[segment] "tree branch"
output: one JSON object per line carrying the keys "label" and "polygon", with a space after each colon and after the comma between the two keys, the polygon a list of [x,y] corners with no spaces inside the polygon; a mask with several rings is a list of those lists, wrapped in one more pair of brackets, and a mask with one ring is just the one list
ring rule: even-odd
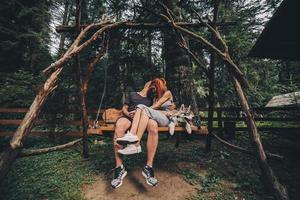
{"label": "tree branch", "polygon": [[217,29],[213,28],[210,24],[212,24],[212,22],[207,16],[207,21],[208,19],[209,23],[205,22],[199,14],[199,13],[196,12],[194,8],[192,8],[192,11],[198,16],[199,22],[205,25],[214,36],[220,43],[224,49],[224,53],[228,54],[228,47],[222,38],[222,37]]}
{"label": "tree branch", "polygon": [[[125,23],[115,28],[122,29],[147,29],[149,30],[154,29],[158,29],[169,28],[171,27],[170,24],[169,24],[165,22],[125,22]],[[61,26],[57,26],[55,29],[57,33],[62,33],[67,32],[72,33],[76,32],[76,26],[72,25],[68,26],[60,25]],[[204,27],[205,25],[198,22],[197,23],[183,22],[176,22],[176,24],[182,26],[182,27],[197,28]],[[235,22],[229,22],[231,21],[227,22],[218,23],[217,26],[222,26],[222,27],[235,25],[237,23]],[[97,25],[93,27],[92,26],[91,30],[98,29],[104,26],[105,25]],[[88,25],[81,25],[81,29],[83,29]]]}
{"label": "tree branch", "polygon": [[[80,33],[72,44],[69,48],[60,59],[53,63],[45,69],[44,68],[43,72],[46,73],[53,69],[61,67],[65,62],[69,61],[72,57],[78,53],[84,48],[89,45],[98,38],[100,34],[109,29],[111,29],[125,22],[120,22],[109,24],[108,25],[109,20],[104,20],[104,21],[97,24],[91,24],[84,28]],[[103,27],[94,33],[92,37],[85,42],[79,46],[79,45],[82,40],[91,29],[97,27]]]}
{"label": "tree branch", "polygon": [[[169,17],[163,14],[161,14],[165,19],[167,22],[173,26],[173,28],[177,29],[185,33],[199,41],[210,50],[214,51],[228,66],[231,71],[237,78],[237,79],[243,84],[241,85],[245,87],[249,85],[248,82],[241,71],[235,64],[232,60],[228,51],[223,52],[210,42],[203,37],[189,30],[178,25]],[[225,50],[226,49],[228,48],[224,41],[223,41],[226,46]]]}
{"label": "tree branch", "polygon": [[75,140],[64,144],[52,147],[37,149],[27,150],[23,150],[18,154],[18,158],[22,157],[26,157],[29,156],[45,154],[51,152],[60,150],[71,147],[77,144],[82,141],[82,138]]}
{"label": "tree branch", "polygon": [[207,77],[208,75],[208,68],[206,67],[205,66],[204,62],[199,60],[193,52],[189,49],[185,43],[178,43],[178,45],[188,53],[193,59],[199,67],[203,70],[206,75]]}
{"label": "tree branch", "polygon": [[[252,155],[255,155],[255,152],[242,147],[237,146],[230,143],[217,136],[216,134],[212,133],[211,133],[218,141],[227,146],[235,150],[245,153]],[[284,159],[284,156],[278,155],[279,154],[268,153],[266,152],[267,157],[275,159],[282,160]]]}

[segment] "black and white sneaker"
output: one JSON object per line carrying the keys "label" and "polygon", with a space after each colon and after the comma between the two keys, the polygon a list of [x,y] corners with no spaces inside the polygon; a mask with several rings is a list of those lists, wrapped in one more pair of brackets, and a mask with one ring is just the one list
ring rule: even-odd
{"label": "black and white sneaker", "polygon": [[111,185],[114,189],[120,187],[122,184],[123,179],[124,179],[127,174],[127,172],[124,167],[123,165],[120,166],[114,169],[114,177],[112,181],[111,180]]}
{"label": "black and white sneaker", "polygon": [[146,183],[151,186],[156,186],[158,184],[158,180],[154,177],[154,173],[153,168],[146,165],[143,169],[142,171],[142,175],[146,178]]}

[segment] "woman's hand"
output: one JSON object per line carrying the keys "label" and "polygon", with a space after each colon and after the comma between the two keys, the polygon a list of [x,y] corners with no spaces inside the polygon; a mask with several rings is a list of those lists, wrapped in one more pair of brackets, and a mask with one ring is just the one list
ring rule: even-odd
{"label": "woman's hand", "polygon": [[156,102],[150,107],[154,109],[158,109],[160,108],[162,104],[171,99],[172,95],[170,91],[166,91],[161,98],[156,101]]}
{"label": "woman's hand", "polygon": [[132,111],[128,113],[128,117],[132,118],[133,120],[136,110],[135,110],[133,111]]}
{"label": "woman's hand", "polygon": [[177,110],[171,110],[169,111],[163,111],[164,114],[168,117],[170,117],[177,113]]}
{"label": "woman's hand", "polygon": [[168,105],[168,109],[172,111],[175,110],[176,110],[176,106],[177,105],[173,104],[169,106]]}

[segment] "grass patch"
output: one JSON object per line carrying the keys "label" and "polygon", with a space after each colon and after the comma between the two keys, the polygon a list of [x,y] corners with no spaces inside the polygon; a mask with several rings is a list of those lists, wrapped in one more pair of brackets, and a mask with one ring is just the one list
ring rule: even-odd
{"label": "grass patch", "polygon": [[58,152],[32,157],[18,159],[14,164],[7,177],[2,183],[0,189],[0,199],[74,199],[82,199],[81,192],[79,189],[82,183],[92,181],[95,173],[93,170],[90,170],[89,163],[82,161],[81,156],[80,148],[74,148],[74,149]]}
{"label": "grass patch", "polygon": [[[208,153],[205,152],[204,143],[198,140],[189,140],[183,139],[180,144],[179,148],[175,148],[175,142],[173,138],[167,140],[164,135],[160,137],[164,138],[160,142],[155,161],[155,168],[163,168],[181,174],[186,181],[196,187],[200,193],[191,200],[212,199],[233,200],[249,200],[268,200],[273,198],[265,191],[260,180],[260,171],[256,161],[252,156],[233,151],[224,146],[218,142],[214,142],[212,151]],[[36,156],[18,159],[14,164],[7,177],[0,185],[0,199],[10,200],[37,199],[83,199],[81,188],[83,184],[93,182],[98,175],[104,176],[110,179],[109,173],[114,166],[114,157],[112,149],[111,139],[105,138],[107,144],[101,145],[93,145],[94,138],[90,138],[90,158],[86,160],[82,159],[81,154],[81,145],[67,150]],[[285,156],[291,156],[284,163],[270,160],[271,166],[281,182],[287,185],[289,189],[291,199],[300,199],[298,192],[300,188],[300,178],[299,159],[296,155],[299,150],[297,142],[286,139],[273,135],[263,135],[262,140],[267,151],[275,153],[284,153]],[[142,153],[137,155],[125,157],[124,162],[127,169],[141,167],[145,164],[146,157],[145,142],[142,147],[144,149]],[[26,141],[27,147],[36,147],[53,146],[45,139],[35,139]],[[247,133],[239,133],[233,143],[246,147],[250,146]],[[0,139],[0,146],[3,146],[4,140]]]}

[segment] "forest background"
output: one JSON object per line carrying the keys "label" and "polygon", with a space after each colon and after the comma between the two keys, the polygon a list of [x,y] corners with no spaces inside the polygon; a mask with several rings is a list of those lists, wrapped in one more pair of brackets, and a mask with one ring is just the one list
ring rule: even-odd
{"label": "forest background", "polygon": [[[205,73],[183,52],[178,52],[175,57],[173,49],[179,49],[173,34],[167,29],[145,29],[141,30],[127,29],[119,29],[110,32],[108,56],[97,65],[88,93],[88,108],[97,108],[103,90],[105,67],[108,71],[107,80],[108,85],[104,103],[106,107],[121,107],[127,92],[139,90],[145,82],[155,77],[165,77],[171,90],[174,94],[177,104],[182,103],[196,105],[200,107],[207,107],[207,99],[209,87]],[[3,0],[0,7],[0,78],[0,101],[1,107],[28,107],[31,103],[41,82],[46,77],[41,71],[59,57],[68,47],[75,35],[68,33],[56,33],[55,27],[61,25],[75,25],[76,1],[68,0]],[[266,23],[279,5],[280,0],[223,0],[220,5],[218,19],[219,29],[226,40],[233,58],[242,69],[251,84],[248,93],[249,101],[252,106],[265,106],[272,96],[284,93],[293,92],[299,89],[300,72],[299,63],[293,62],[251,58],[247,56]],[[133,20],[139,22],[157,22],[162,20],[150,12],[162,13],[162,9],[155,1],[137,0],[84,0],[82,10],[82,24],[87,24],[98,21],[101,15],[114,16],[116,21],[125,20]],[[58,88],[47,102],[46,108],[56,110],[60,112],[66,108],[79,108],[79,82],[74,61],[69,63],[65,69]],[[215,104],[219,106],[233,106],[238,104],[227,70],[222,62],[216,59],[215,68]],[[194,23],[197,18],[191,11],[192,7],[204,16],[213,16],[213,0],[192,1],[178,0],[174,1],[168,0],[166,4],[172,5],[174,10],[178,11],[181,20]],[[82,66],[86,66],[101,46],[100,41],[85,50],[80,57]],[[197,55],[201,55],[208,66],[210,62],[210,53],[190,39],[188,42],[190,47]],[[197,28],[198,33],[207,34],[203,28]],[[233,25],[221,25],[226,22],[233,22]],[[193,85],[192,89],[185,86]]]}

